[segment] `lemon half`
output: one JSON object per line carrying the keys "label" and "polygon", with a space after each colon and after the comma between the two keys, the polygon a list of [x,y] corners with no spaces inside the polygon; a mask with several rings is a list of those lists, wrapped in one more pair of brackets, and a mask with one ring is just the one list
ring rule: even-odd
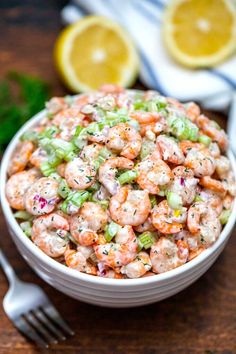
{"label": "lemon half", "polygon": [[214,66],[222,62],[234,52],[236,48],[236,4],[234,0],[174,0],[167,5],[163,26],[164,41],[170,53],[177,61],[184,65],[191,67],[209,67]]}
{"label": "lemon half", "polygon": [[110,83],[120,85],[126,87],[130,86],[136,79],[139,67],[139,62],[136,49],[128,34],[117,24],[107,18],[100,16],[88,16],[66,28],[59,36],[56,42],[54,52],[56,66],[66,85],[74,92],[83,92],[98,89],[103,83]]}

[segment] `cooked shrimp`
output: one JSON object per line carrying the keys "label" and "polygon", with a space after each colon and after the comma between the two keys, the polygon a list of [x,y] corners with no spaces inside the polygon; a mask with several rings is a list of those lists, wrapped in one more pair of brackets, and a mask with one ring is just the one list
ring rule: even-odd
{"label": "cooked shrimp", "polygon": [[94,246],[94,250],[97,257],[99,261],[112,268],[120,267],[125,265],[131,262],[136,256],[138,248],[138,243],[137,238],[131,226],[126,225],[119,230],[117,234],[115,239],[116,243],[110,242],[112,243],[107,243],[103,245]]}
{"label": "cooked shrimp", "polygon": [[196,103],[192,102],[188,102],[185,106],[186,113],[189,119],[193,122],[195,122],[198,117],[200,114],[200,108]]}
{"label": "cooked shrimp", "polygon": [[96,161],[99,155],[100,151],[103,147],[101,144],[93,143],[92,144],[86,145],[82,150],[80,153],[80,157],[85,161],[91,162]]}
{"label": "cooked shrimp", "polygon": [[189,250],[187,242],[182,240],[175,242],[169,238],[161,237],[151,248],[150,257],[152,266],[152,270],[156,273],[163,273],[176,268],[186,263],[188,259],[189,254]]}
{"label": "cooked shrimp", "polygon": [[170,208],[166,200],[163,200],[157,205],[152,209],[152,222],[155,228],[164,234],[174,234],[179,232],[183,229],[183,225],[185,222],[187,217],[186,208],[182,208],[181,210],[174,211],[174,210]]}
{"label": "cooked shrimp", "polygon": [[205,146],[203,144],[190,141],[191,140],[184,140],[179,142],[179,146],[182,151],[184,155],[188,155],[187,154],[191,149],[196,148],[194,149],[201,150],[205,148]]}
{"label": "cooked shrimp", "polygon": [[129,124],[125,123],[121,123],[117,125],[109,129],[109,130],[106,142],[106,146],[113,151],[118,152],[119,152],[121,156],[123,156],[132,160],[132,159],[136,158],[139,153],[141,149],[142,143],[142,139],[139,133],[132,127]]}
{"label": "cooked shrimp", "polygon": [[37,173],[36,169],[30,169],[32,170],[18,172],[18,173],[11,175],[6,184],[6,196],[9,203],[12,208],[19,210],[23,210],[25,209],[24,202],[24,196],[28,188],[39,178],[40,174],[41,173]]}
{"label": "cooked shrimp", "polygon": [[64,254],[69,241],[67,237],[67,233],[69,230],[69,225],[67,220],[61,216],[55,213],[50,214],[46,215],[35,218],[33,222],[31,237],[33,242],[46,254],[51,257],[56,258]]}
{"label": "cooked shrimp", "polygon": [[46,103],[46,107],[49,113],[51,114],[55,114],[62,110],[66,109],[68,106],[68,105],[65,100],[65,98],[61,97],[54,97],[47,102]]}
{"label": "cooked shrimp", "polygon": [[38,168],[40,168],[40,167],[42,163],[47,161],[47,154],[45,150],[40,147],[36,149],[32,154],[29,161],[32,165]]}
{"label": "cooked shrimp", "polygon": [[24,170],[26,166],[30,159],[32,153],[34,149],[34,144],[30,141],[24,141],[20,143],[19,143],[16,148],[12,156],[8,166],[8,173],[10,176],[16,173]]}
{"label": "cooked shrimp", "polygon": [[63,178],[65,177],[65,173],[66,163],[63,163],[59,164],[56,168],[57,173]]}
{"label": "cooked shrimp", "polygon": [[70,228],[71,234],[80,245],[87,246],[94,244],[98,240],[98,236],[97,232],[103,230],[108,220],[108,216],[106,212],[100,205],[92,202],[84,203],[79,212],[79,214],[74,215],[70,217]]}
{"label": "cooked shrimp", "polygon": [[205,202],[216,211],[217,215],[220,215],[223,205],[221,196],[217,193],[216,194],[213,190],[207,189],[203,188],[205,189],[199,189],[197,193],[197,194],[201,199],[204,203]]}
{"label": "cooked shrimp", "polygon": [[109,207],[111,218],[116,222],[121,225],[128,225],[137,226],[143,223],[147,218],[151,209],[151,204],[147,190],[132,190],[127,186],[123,186],[125,187],[120,188],[116,195],[112,196],[110,200]]}
{"label": "cooked shrimp", "polygon": [[142,233],[148,231],[152,232],[156,230],[152,223],[151,218],[152,217],[148,217],[143,223],[139,225],[134,227],[135,231],[140,232],[138,233]]}
{"label": "cooked shrimp", "polygon": [[123,274],[119,273],[116,271],[112,269],[110,269],[107,267],[103,267],[103,270],[99,270],[97,273],[97,275],[105,278],[121,279],[125,278]]}
{"label": "cooked shrimp", "polygon": [[227,193],[223,200],[223,208],[228,210],[232,209],[233,204],[234,200],[233,196],[231,196],[231,195]]}
{"label": "cooked shrimp", "polygon": [[185,230],[184,230],[175,235],[175,241],[182,240],[186,241],[188,245],[189,249],[190,252],[198,249],[200,245],[200,239],[199,234],[195,233],[196,234],[191,234],[189,231]]}
{"label": "cooked shrimp", "polygon": [[196,187],[198,183],[198,179],[194,178],[194,175],[192,170],[187,168],[183,166],[179,166],[175,168],[172,171],[174,178],[169,185],[167,189],[172,192],[176,193],[177,194],[181,197],[183,205],[187,205],[191,204],[195,197],[196,193]]}
{"label": "cooked shrimp", "polygon": [[99,89],[100,92],[107,94],[116,94],[124,92],[124,88],[118,85],[112,84],[103,84]]}
{"label": "cooked shrimp", "polygon": [[65,260],[66,265],[70,268],[89,274],[93,275],[97,275],[97,269],[95,265],[91,263],[88,259],[93,252],[93,251],[92,247],[78,246],[77,245],[77,250],[67,248],[64,254]]}
{"label": "cooked shrimp", "polygon": [[228,139],[226,134],[224,130],[220,128],[220,127],[216,122],[211,120],[205,116],[203,115],[199,115],[196,120],[195,123],[201,128],[204,133],[210,137],[214,141],[216,141],[220,148],[224,151],[227,149],[228,145]]}
{"label": "cooked shrimp", "polygon": [[42,177],[32,184],[27,190],[24,196],[24,203],[26,210],[30,213],[34,215],[41,215],[51,213],[55,209],[56,205],[59,200],[58,191],[58,183],[56,180],[49,177]]}
{"label": "cooked shrimp", "polygon": [[59,137],[63,139],[64,140],[69,141],[73,136],[78,125],[84,125],[84,121],[85,115],[81,113],[79,109],[75,108],[70,108],[63,110],[58,113],[53,120],[52,123],[53,124],[59,127],[60,130]]}
{"label": "cooked shrimp", "polygon": [[221,154],[220,149],[217,143],[215,142],[211,142],[209,146],[208,147],[209,150],[211,154],[214,158],[219,158]]}
{"label": "cooked shrimp", "polygon": [[231,196],[235,197],[236,195],[236,185],[234,175],[232,170],[230,170],[226,175],[222,181],[222,183],[226,191],[230,193]]}
{"label": "cooked shrimp", "polygon": [[157,158],[158,154],[155,152],[148,156],[138,164],[138,173],[137,182],[142,189],[146,189],[152,194],[156,194],[160,191],[160,187],[167,185],[171,180],[173,176],[172,172],[169,166],[163,161],[159,158]]}
{"label": "cooked shrimp", "polygon": [[184,164],[187,167],[192,169],[194,173],[195,176],[198,177],[210,176],[214,173],[215,169],[215,160],[210,153],[208,149],[204,148],[199,150],[195,148],[191,148],[187,153]]}
{"label": "cooked shrimp", "polygon": [[134,165],[133,161],[123,157],[117,157],[115,158],[110,158],[107,160],[100,166],[99,171],[99,180],[104,186],[112,195],[116,194],[120,186],[119,182],[115,178],[118,169],[132,169]]}
{"label": "cooked shrimp", "polygon": [[228,172],[229,172],[231,167],[229,159],[225,156],[220,156],[220,157],[215,159],[216,165],[216,172],[221,180],[227,177]]}
{"label": "cooked shrimp", "polygon": [[212,178],[209,176],[205,176],[201,178],[200,177],[199,184],[206,188],[211,190],[217,193],[225,193],[226,191],[224,186],[222,182],[213,178]]}
{"label": "cooked shrimp", "polygon": [[126,275],[129,278],[137,278],[141,277],[150,270],[152,266],[150,258],[147,252],[140,252],[133,261],[124,266],[121,267],[121,273]]}
{"label": "cooked shrimp", "polygon": [[154,123],[160,120],[160,114],[156,112],[152,112],[138,111],[134,111],[136,112],[132,112],[129,114],[131,118],[136,120],[141,124],[145,124]]}
{"label": "cooked shrimp", "polygon": [[217,213],[205,202],[197,202],[190,207],[188,211],[187,224],[188,228],[191,233],[198,233],[200,237],[200,240],[203,245],[207,247],[211,245],[219,237],[221,230],[221,225],[219,220],[217,217]]}
{"label": "cooked shrimp", "polygon": [[170,162],[174,164],[183,164],[184,160],[184,156],[181,149],[176,141],[172,138],[165,135],[159,135],[157,138],[156,142],[158,147],[159,147],[163,160]]}
{"label": "cooked shrimp", "polygon": [[96,171],[95,166],[94,166],[78,157],[71,160],[73,161],[68,162],[65,168],[65,178],[69,186],[77,190],[81,190],[85,189],[89,187],[94,183],[96,175]]}

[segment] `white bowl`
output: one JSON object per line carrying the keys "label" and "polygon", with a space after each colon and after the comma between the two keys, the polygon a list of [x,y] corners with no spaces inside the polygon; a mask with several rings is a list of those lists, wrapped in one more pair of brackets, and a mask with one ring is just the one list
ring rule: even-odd
{"label": "white bowl", "polygon": [[[209,248],[204,251],[196,258],[180,267],[162,274],[138,279],[110,279],[88,275],[69,268],[57,262],[46,255],[27,238],[19,226],[5,197],[5,185],[7,177],[7,166],[11,156],[22,134],[35,125],[45,116],[45,111],[41,111],[22,127],[12,140],[5,152],[2,162],[0,179],[2,208],[4,213],[9,231],[20,253],[37,274],[52,286],[64,293],[76,299],[92,304],[109,307],[133,307],[153,303],[169,297],[179,292],[191,284],[204,274],[215,261],[224,248],[229,238],[236,219],[236,202],[234,204],[232,213],[218,240]],[[228,155],[232,165],[235,176],[236,174],[236,165],[234,157],[231,150]]]}

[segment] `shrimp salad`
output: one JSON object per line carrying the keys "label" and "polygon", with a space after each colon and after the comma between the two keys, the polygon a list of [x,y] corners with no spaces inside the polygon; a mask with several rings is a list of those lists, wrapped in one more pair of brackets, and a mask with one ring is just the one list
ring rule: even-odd
{"label": "shrimp salad", "polygon": [[39,124],[23,134],[8,166],[8,180],[6,186],[6,197],[25,235],[46,254],[68,267],[91,275],[110,278],[138,278],[166,272],[182,265],[196,257],[217,240],[230,215],[236,193],[236,186],[230,162],[226,155],[228,140],[225,132],[219,125],[202,114],[198,106],[192,102],[184,104],[153,91],[126,90],[115,85],[105,85],[97,92],[62,98],[55,97],[46,103],[46,114]]}

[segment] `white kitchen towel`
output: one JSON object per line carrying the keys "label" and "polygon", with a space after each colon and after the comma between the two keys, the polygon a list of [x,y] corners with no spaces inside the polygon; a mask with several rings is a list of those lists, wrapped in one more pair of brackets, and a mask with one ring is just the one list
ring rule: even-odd
{"label": "white kitchen towel", "polygon": [[77,20],[84,15],[93,14],[104,15],[114,20],[127,30],[133,38],[139,51],[141,60],[141,66],[140,77],[142,82],[149,88],[154,89],[165,95],[175,97],[182,101],[194,100],[199,102],[206,108],[221,110],[227,109],[230,103],[233,93],[236,89],[236,55],[216,68],[208,69],[191,70],[181,66],[174,62],[167,52],[163,44],[161,33],[161,24],[163,17],[163,12],[168,0],[72,0],[62,11],[62,18],[64,23],[68,24]]}

